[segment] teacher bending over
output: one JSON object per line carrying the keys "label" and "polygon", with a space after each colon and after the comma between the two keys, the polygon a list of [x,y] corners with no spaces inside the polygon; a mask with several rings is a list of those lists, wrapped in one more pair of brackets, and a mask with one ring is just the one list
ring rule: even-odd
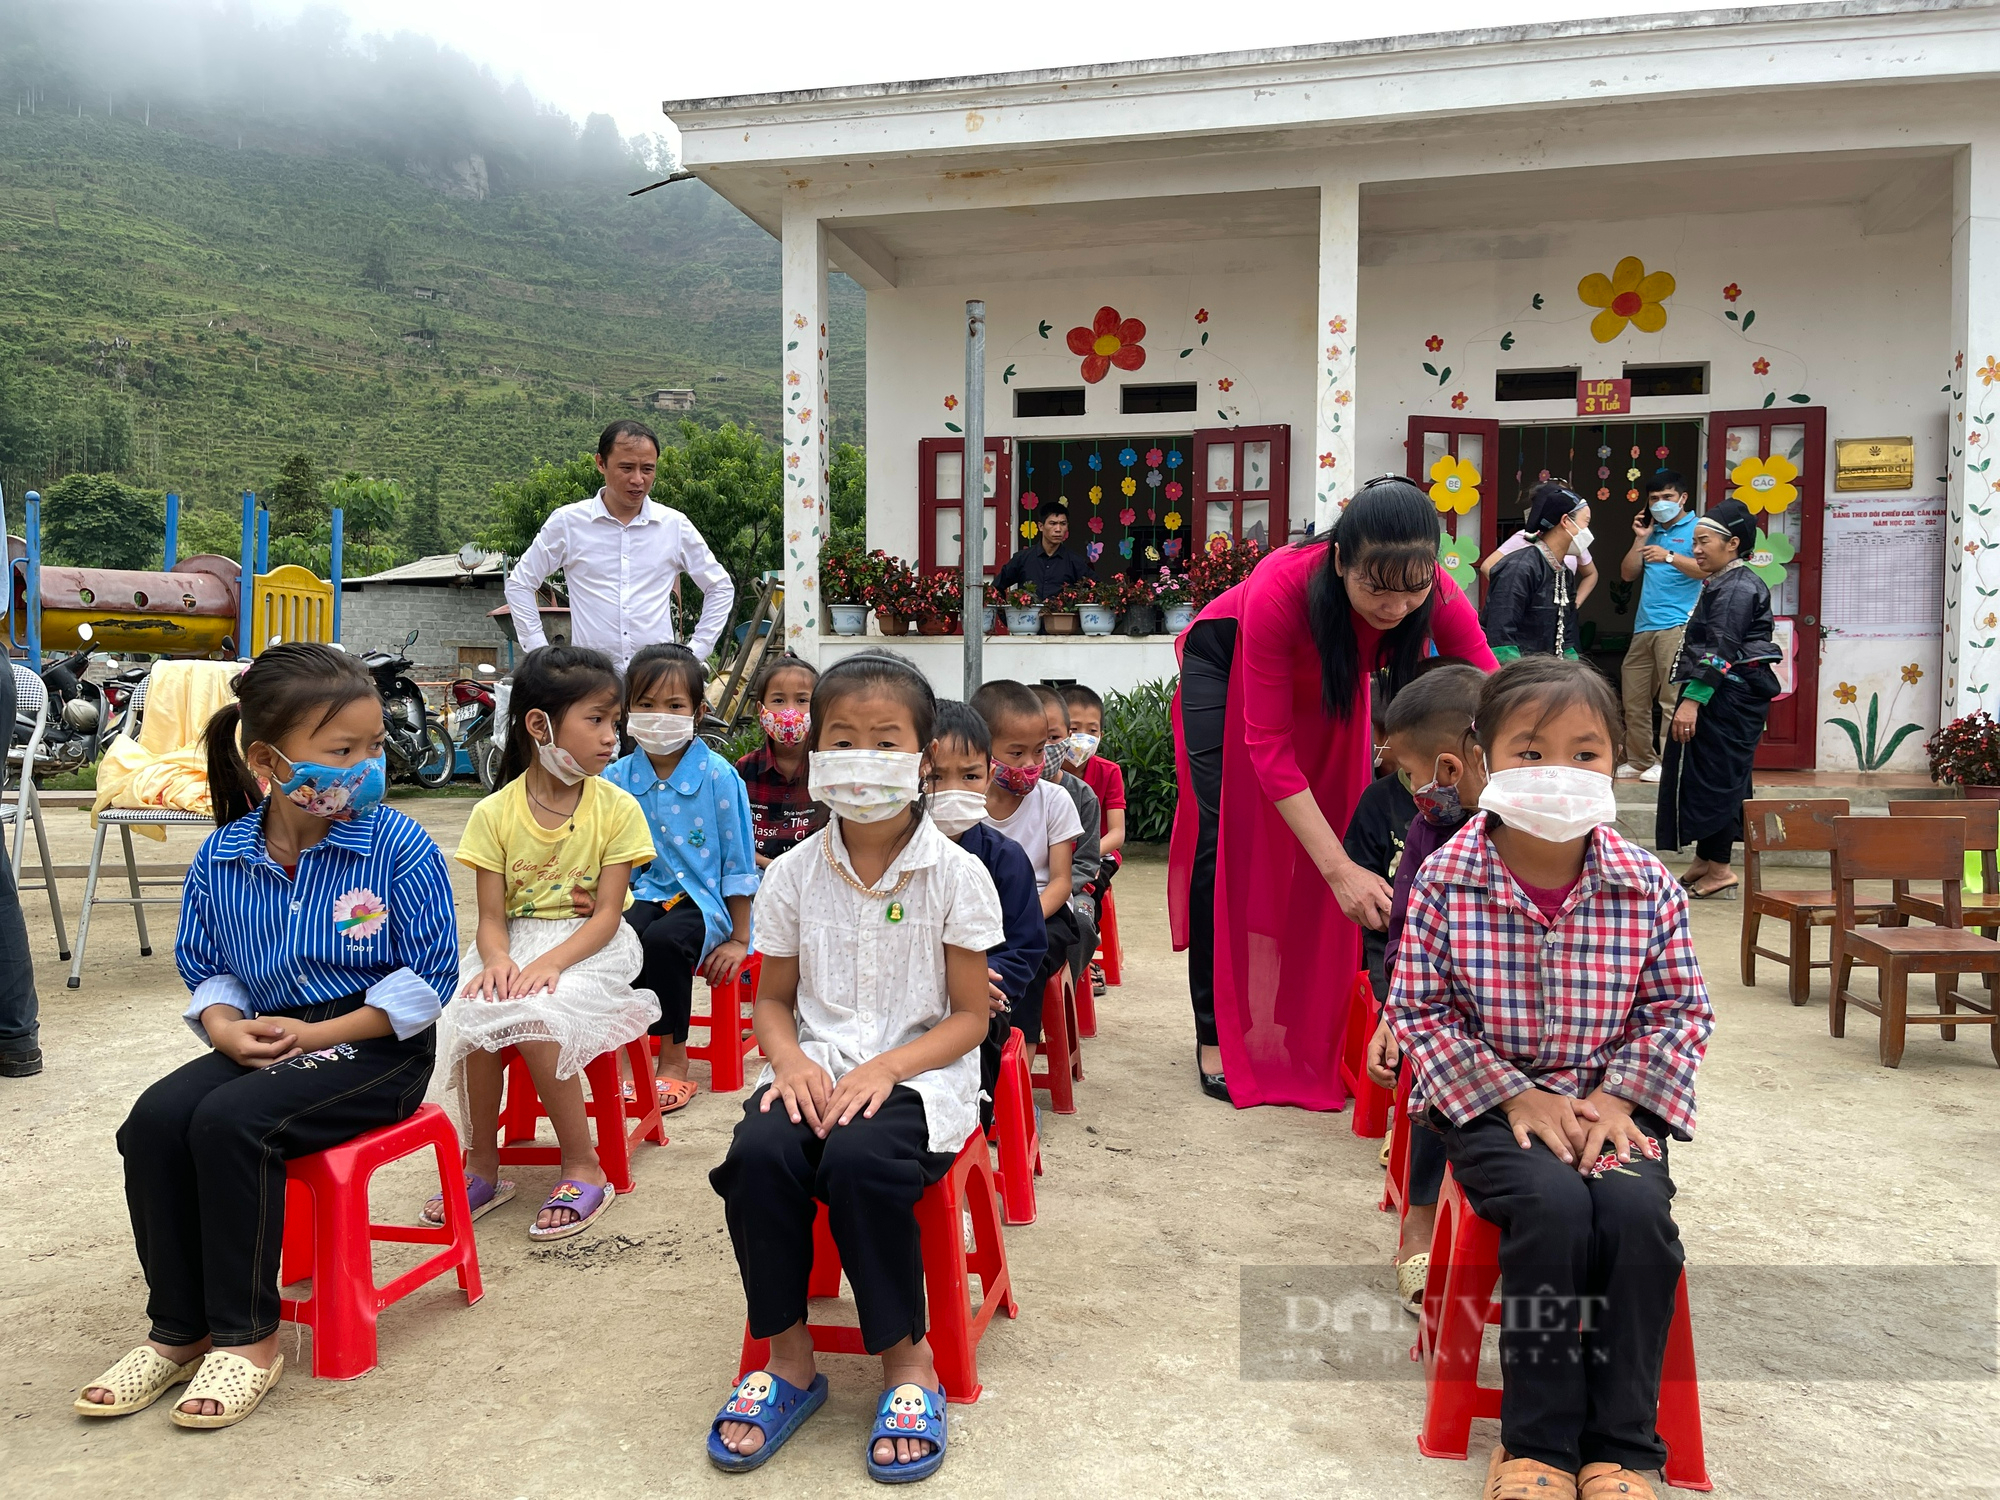
{"label": "teacher bending over", "polygon": [[1386,667],[1392,690],[1412,677],[1429,645],[1490,670],[1496,665],[1470,602],[1438,568],[1439,515],[1423,491],[1408,479],[1385,477],[1362,488],[1328,534],[1275,551],[1243,582],[1211,602],[1178,642],[1182,671],[1175,707],[1180,796],[1173,833],[1169,899],[1175,946],[1188,951],[1202,1088],[1239,1106],[1282,1104],[1337,1111],[1347,1099],[1337,1066],[1349,988],[1362,959],[1358,925],[1384,926],[1392,894],[1386,881],[1348,860],[1341,842],[1356,801],[1372,777],[1369,700],[1371,673]]}

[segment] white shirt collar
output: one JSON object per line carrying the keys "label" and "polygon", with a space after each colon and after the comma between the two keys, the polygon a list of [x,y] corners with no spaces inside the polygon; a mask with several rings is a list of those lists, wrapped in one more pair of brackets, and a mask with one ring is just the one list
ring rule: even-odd
{"label": "white shirt collar", "polygon": [[649,498],[643,502],[638,514],[631,523],[623,523],[610,513],[604,499],[605,490],[601,487],[588,504],[592,507],[588,518],[594,521],[600,519],[609,520],[615,524],[635,526],[651,524],[664,519],[665,508]]}

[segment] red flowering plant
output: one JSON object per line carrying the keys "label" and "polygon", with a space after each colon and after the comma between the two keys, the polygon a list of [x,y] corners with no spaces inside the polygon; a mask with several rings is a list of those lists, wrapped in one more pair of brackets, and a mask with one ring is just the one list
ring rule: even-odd
{"label": "red flowering plant", "polygon": [[1040,598],[1037,587],[1032,582],[1022,582],[1009,587],[1004,592],[1001,602],[1004,607],[1014,609],[1040,608],[1043,602]]}
{"label": "red flowering plant", "polygon": [[877,560],[885,556],[882,552],[869,553],[858,539],[832,541],[822,551],[818,565],[822,598],[829,604],[873,604],[873,594],[880,582],[882,570]]}
{"label": "red flowering plant", "polygon": [[1962,717],[1943,727],[1925,744],[1933,782],[1965,786],[2000,786],[2000,723],[1983,711]]}
{"label": "red flowering plant", "polygon": [[963,614],[963,579],[956,570],[947,569],[931,573],[921,584],[922,606],[917,612],[920,618],[927,616],[939,618],[949,621],[958,619]]}
{"label": "red flowering plant", "polygon": [[871,589],[865,601],[879,613],[886,613],[908,619],[922,612],[925,606],[927,586],[918,579],[914,569],[906,562],[879,549],[869,554],[869,562],[876,568]]}
{"label": "red flowering plant", "polygon": [[1247,577],[1264,554],[1262,549],[1253,539],[1234,543],[1227,536],[1215,535],[1191,561],[1186,574],[1192,597],[1190,601],[1198,605],[1205,605]]}

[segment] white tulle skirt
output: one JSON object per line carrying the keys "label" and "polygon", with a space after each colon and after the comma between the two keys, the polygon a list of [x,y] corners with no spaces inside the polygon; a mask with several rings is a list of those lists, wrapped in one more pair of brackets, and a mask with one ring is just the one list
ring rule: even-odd
{"label": "white tulle skirt", "polygon": [[[564,1079],[579,1074],[591,1060],[643,1035],[661,1014],[658,998],[651,990],[632,987],[644,960],[640,940],[622,919],[612,940],[595,954],[562,971],[553,991],[513,1000],[484,1000],[459,995],[443,1008],[438,1024],[436,1079],[450,1087],[455,1111],[464,1125],[464,1062],[469,1055],[526,1042],[555,1042],[558,1046],[557,1074]],[[519,918],[508,921],[509,953],[516,966],[525,966],[569,938],[584,924],[581,918],[554,920]],[[475,944],[461,957],[460,988],[481,972],[483,967]]]}

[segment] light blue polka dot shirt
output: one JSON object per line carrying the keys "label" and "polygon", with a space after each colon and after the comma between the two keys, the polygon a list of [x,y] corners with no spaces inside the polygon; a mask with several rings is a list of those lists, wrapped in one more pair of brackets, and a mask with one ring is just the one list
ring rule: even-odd
{"label": "light blue polka dot shirt", "polygon": [[688,746],[669,779],[659,779],[648,755],[640,749],[612,764],[603,774],[606,780],[633,794],[644,810],[658,855],[653,862],[633,872],[631,889],[636,899],[663,903],[683,891],[702,911],[705,923],[704,953],[728,937],[734,928],[725,899],[756,894],[761,877],[755,861],[755,837],[746,788],[735,767],[697,739]]}

